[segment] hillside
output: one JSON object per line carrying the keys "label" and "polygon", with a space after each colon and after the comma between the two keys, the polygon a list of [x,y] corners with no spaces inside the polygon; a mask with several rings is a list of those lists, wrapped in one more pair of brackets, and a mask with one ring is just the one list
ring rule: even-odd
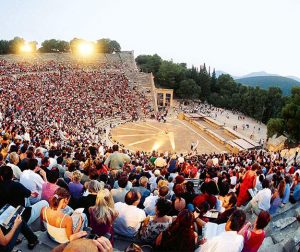
{"label": "hillside", "polygon": [[264,89],[268,89],[270,87],[275,86],[281,88],[282,91],[285,96],[290,95],[291,89],[294,86],[300,86],[300,82],[290,78],[279,76],[254,76],[256,77],[251,77],[236,79],[237,82],[245,85],[252,86],[258,86]]}

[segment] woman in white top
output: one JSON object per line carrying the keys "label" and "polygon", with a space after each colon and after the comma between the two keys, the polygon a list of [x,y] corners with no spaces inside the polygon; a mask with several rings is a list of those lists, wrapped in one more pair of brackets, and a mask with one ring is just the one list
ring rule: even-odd
{"label": "woman in white top", "polygon": [[66,189],[62,188],[58,188],[55,192],[54,196],[49,199],[50,207],[44,207],[41,212],[41,217],[49,235],[53,240],[59,243],[64,243],[68,242],[72,239],[72,235],[78,233],[82,229],[83,223],[83,219],[79,213],[77,219],[79,223],[74,223],[74,218],[68,215],[64,214],[62,210],[68,205],[70,197],[69,193]]}

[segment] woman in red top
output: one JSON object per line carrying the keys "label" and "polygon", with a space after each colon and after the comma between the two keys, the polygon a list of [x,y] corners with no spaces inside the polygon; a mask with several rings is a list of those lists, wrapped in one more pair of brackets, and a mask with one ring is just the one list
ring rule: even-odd
{"label": "woman in red top", "polygon": [[263,242],[263,241],[265,237],[265,233],[264,229],[268,224],[269,223],[271,218],[270,214],[266,211],[261,211],[256,220],[253,230],[248,230],[251,225],[251,223],[247,223],[238,233],[244,237],[244,246],[242,252],[257,252]]}
{"label": "woman in red top", "polygon": [[245,204],[250,198],[250,193],[249,195],[248,189],[250,189],[255,188],[256,184],[256,171],[259,167],[259,166],[256,162],[254,165],[253,163],[251,170],[247,171],[244,176],[243,179],[243,180],[240,186],[240,190],[238,196],[237,203],[237,207],[241,207],[240,206]]}

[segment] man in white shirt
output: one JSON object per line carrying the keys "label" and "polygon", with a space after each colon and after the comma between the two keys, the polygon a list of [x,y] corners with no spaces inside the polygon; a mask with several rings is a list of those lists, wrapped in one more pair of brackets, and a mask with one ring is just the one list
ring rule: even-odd
{"label": "man in white shirt", "polygon": [[184,159],[183,154],[180,154],[180,157],[178,159],[178,164],[183,164],[184,163]]}
{"label": "man in white shirt", "polygon": [[103,157],[104,155],[104,148],[102,144],[100,144],[98,151],[100,156]]}
{"label": "man in white shirt", "polygon": [[114,223],[114,231],[118,234],[128,237],[134,237],[137,233],[140,227],[141,223],[146,217],[146,216],[145,212],[141,209],[137,208],[138,203],[139,204],[141,196],[140,193],[133,191],[128,191],[125,197],[125,203],[121,202],[117,202],[115,205],[115,209],[119,214]]}
{"label": "man in white shirt", "polygon": [[225,226],[225,228],[226,232],[224,232],[218,235],[207,241],[202,245],[195,251],[206,252],[225,252],[223,251],[230,252],[241,252],[243,248],[244,244],[244,240],[243,236],[238,234],[238,233],[243,226],[245,222],[246,218],[246,213],[242,210],[235,210],[227,222]]}
{"label": "man in white shirt", "polygon": [[157,188],[157,184],[156,182],[157,178],[161,175],[160,170],[156,169],[153,174],[151,171],[150,173],[151,177],[149,178],[150,190],[151,191],[152,191]]}
{"label": "man in white shirt", "polygon": [[55,158],[55,152],[52,150],[50,150],[49,153],[49,164],[48,169],[50,170],[55,166],[57,166],[57,160]]}
{"label": "man in white shirt", "polygon": [[269,188],[269,184],[270,184],[269,180],[265,179],[264,181],[263,179],[262,185],[263,189],[258,192],[251,200],[246,206],[244,210],[247,211],[251,209],[253,209],[254,213],[257,215],[259,214],[261,210],[267,211],[270,209],[270,205],[272,194],[271,190]]}
{"label": "man in white shirt", "polygon": [[159,189],[159,195],[153,195],[153,194],[145,198],[144,207],[145,207],[144,210],[147,215],[155,215],[155,211],[156,203],[158,199],[159,198],[163,198],[168,194],[169,188],[166,186],[164,186]]}
{"label": "man in white shirt", "polygon": [[163,157],[164,157],[164,155],[162,152],[160,155],[160,157],[159,157],[154,161],[154,165],[158,168],[163,168],[167,166],[167,162],[166,161]]}
{"label": "man in white shirt", "polygon": [[19,180],[22,173],[22,172],[18,166],[16,164],[20,163],[19,162],[19,157],[17,153],[16,152],[12,152],[11,154],[10,152],[9,158],[10,162],[6,165],[9,166],[12,168],[14,178],[17,178],[15,179]]}
{"label": "man in white shirt", "polygon": [[[20,183],[32,192],[34,192],[38,193],[38,197],[30,197],[29,199],[31,204],[35,204],[36,202],[40,201],[42,192],[42,186],[47,180],[45,171],[41,169],[37,166],[38,162],[36,159],[30,159],[27,165],[27,169],[23,171],[20,177]],[[40,174],[40,175],[36,173],[37,172],[41,173]]]}
{"label": "man in white shirt", "polygon": [[24,135],[24,140],[30,142],[30,135],[27,129]]}

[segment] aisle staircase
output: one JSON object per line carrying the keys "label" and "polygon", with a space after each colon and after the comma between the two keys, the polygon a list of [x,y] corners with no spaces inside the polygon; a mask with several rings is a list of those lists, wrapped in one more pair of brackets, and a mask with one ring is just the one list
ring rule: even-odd
{"label": "aisle staircase", "polygon": [[[295,204],[287,203],[284,208],[279,208],[276,213],[272,217],[271,221],[265,230],[266,232],[266,237],[259,251],[260,252],[295,252],[299,251],[300,235],[300,225],[297,219],[300,215],[300,201]],[[250,216],[251,223],[255,223],[254,222],[256,218],[255,214]]]}

